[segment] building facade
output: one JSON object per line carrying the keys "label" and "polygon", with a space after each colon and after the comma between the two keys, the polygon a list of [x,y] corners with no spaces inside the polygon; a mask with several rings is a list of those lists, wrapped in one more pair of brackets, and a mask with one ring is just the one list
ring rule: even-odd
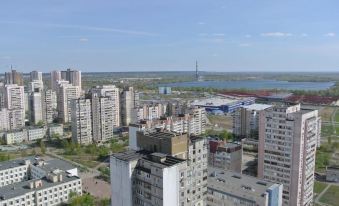
{"label": "building facade", "polygon": [[304,206],[313,204],[313,191],[314,179],[315,159],[318,137],[318,111],[301,109],[299,104],[292,106],[275,106],[267,109],[261,114],[260,119],[259,137],[258,174],[259,178],[274,182],[283,184],[283,205],[299,205]]}
{"label": "building facade", "polygon": [[87,145],[92,143],[93,141],[92,128],[92,121],[91,104],[91,100],[89,99],[76,99],[72,101],[72,107],[71,105],[72,111],[71,115],[72,131],[72,140],[77,143],[79,144],[83,144]]}

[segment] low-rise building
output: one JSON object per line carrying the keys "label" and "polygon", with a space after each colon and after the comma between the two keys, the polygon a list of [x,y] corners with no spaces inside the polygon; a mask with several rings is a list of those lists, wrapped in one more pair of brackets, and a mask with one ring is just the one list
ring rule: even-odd
{"label": "low-rise building", "polygon": [[14,206],[31,205],[35,206],[50,205],[59,205],[67,202],[71,192],[81,195],[82,193],[82,187],[81,180],[78,176],[78,169],[72,165],[64,161],[57,159],[44,159],[32,156],[30,157],[3,162],[0,165],[0,206]]}
{"label": "low-rise building", "polygon": [[58,135],[60,138],[63,138],[63,125],[61,124],[51,124],[53,125],[49,125],[48,128],[48,136],[51,138],[53,135],[54,134]]}
{"label": "low-rise building", "polygon": [[35,141],[41,139],[43,139],[45,137],[47,128],[45,127],[32,127],[27,129],[27,133],[28,141]]}
{"label": "low-rise building", "polygon": [[26,159],[13,160],[9,161],[1,162],[0,167],[0,188],[4,186],[23,181],[28,179],[28,169],[32,160],[31,158],[24,158]]}
{"label": "low-rise building", "polygon": [[4,138],[6,144],[9,145],[14,144],[18,144],[28,140],[27,134],[27,130],[25,129],[21,129],[23,130],[18,130],[7,132],[5,133]]}
{"label": "low-rise building", "polygon": [[214,168],[209,168],[208,184],[207,195],[207,206],[219,206],[221,205],[228,206],[282,206],[282,193],[283,187],[281,184],[277,184],[270,182],[261,180],[254,177],[242,175],[230,171],[226,171]]}
{"label": "low-rise building", "polygon": [[82,194],[82,188],[81,179],[75,176],[71,176],[63,172],[58,172],[56,171],[41,179],[36,179],[5,186],[0,189],[0,205],[5,206],[39,205],[46,205],[51,206],[58,205],[68,202],[70,193],[74,193],[80,195]]}
{"label": "low-rise building", "polygon": [[331,182],[339,182],[339,166],[330,166],[332,167],[327,167],[326,170],[326,181]]}

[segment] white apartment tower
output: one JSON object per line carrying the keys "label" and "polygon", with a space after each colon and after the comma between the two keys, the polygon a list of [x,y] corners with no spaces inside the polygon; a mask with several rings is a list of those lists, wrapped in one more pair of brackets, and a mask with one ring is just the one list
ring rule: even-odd
{"label": "white apartment tower", "polygon": [[98,86],[94,88],[91,89],[92,96],[93,94],[97,94],[97,97],[107,97],[111,103],[110,103],[112,106],[112,110],[113,126],[115,127],[119,127],[120,125],[120,98],[119,94],[120,94],[119,88],[118,88],[114,85],[105,85],[101,86]]}
{"label": "white apartment tower", "polygon": [[185,160],[174,157],[161,153],[145,153],[132,150],[122,153],[113,154],[110,159],[112,196],[111,194],[111,206],[131,206],[154,205],[170,206],[179,205],[186,205],[187,196],[183,195],[185,193],[185,189],[181,184],[186,181],[184,173],[187,169],[187,164]]}
{"label": "white apartment tower", "polygon": [[48,90],[44,91],[44,112],[45,110],[44,115],[45,115],[44,118],[47,123],[52,123],[55,117],[56,117],[57,101],[56,92],[52,90]]}
{"label": "white apartment tower", "polygon": [[87,145],[91,143],[92,143],[93,138],[92,133],[92,123],[91,104],[91,100],[89,99],[74,99],[72,102],[71,106],[72,110],[71,112],[72,132],[72,140],[77,143],[79,144],[83,144]]}
{"label": "white apartment tower", "polygon": [[25,111],[24,88],[23,86],[19,86],[15,84],[10,84],[12,85],[5,85],[4,94],[4,107],[8,109],[10,122],[10,129],[17,129],[25,126]]}
{"label": "white apartment tower", "polygon": [[122,125],[127,126],[131,123],[132,123],[133,116],[135,116],[135,114],[132,114],[135,112],[135,108],[139,105],[139,97],[138,93],[134,91],[133,87],[129,87],[129,88],[124,89],[122,93],[121,94],[121,102],[120,106],[121,114],[121,121]]}
{"label": "white apartment tower", "polygon": [[78,99],[79,97],[80,99],[81,91],[80,87],[72,85],[63,81],[59,81],[57,97],[57,99],[58,105],[57,103],[58,110],[58,114],[59,118],[63,120],[64,123],[70,122],[71,118],[71,101],[74,99]]}
{"label": "white apartment tower", "polygon": [[315,159],[317,143],[319,137],[318,128],[319,119],[317,110],[309,110],[301,109],[300,105],[290,106],[275,106],[264,110],[260,115],[259,139],[258,172],[258,177],[269,181],[283,184],[283,205],[293,206],[297,205],[302,206],[312,205],[313,199],[314,172],[315,166]]}
{"label": "white apartment tower", "polygon": [[42,91],[38,91],[40,92],[32,92],[29,96],[29,105],[30,121],[35,124],[36,124],[41,121],[45,121],[44,117],[43,102],[43,95]]}
{"label": "white apartment tower", "polygon": [[113,102],[110,97],[99,97],[97,93],[93,93],[92,96],[92,116],[93,122],[92,120],[93,134],[94,142],[99,143],[100,143],[104,142],[113,138],[114,116],[113,117],[114,112],[113,111],[114,107]]}
{"label": "white apartment tower", "polygon": [[52,71],[50,75],[51,75],[51,88],[53,91],[57,91],[58,89],[58,81],[59,81],[63,80],[61,78],[61,72],[59,71]]}
{"label": "white apartment tower", "polygon": [[42,82],[43,81],[42,78],[42,72],[35,71],[31,71],[33,72],[30,72],[30,81],[33,82],[34,81],[38,81]]}

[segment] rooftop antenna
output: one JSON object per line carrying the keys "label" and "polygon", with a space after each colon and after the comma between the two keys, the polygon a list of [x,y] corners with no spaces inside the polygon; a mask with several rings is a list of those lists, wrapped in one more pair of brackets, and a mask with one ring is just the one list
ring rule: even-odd
{"label": "rooftop antenna", "polygon": [[198,63],[196,59],[196,78],[197,82],[199,78],[198,75]]}

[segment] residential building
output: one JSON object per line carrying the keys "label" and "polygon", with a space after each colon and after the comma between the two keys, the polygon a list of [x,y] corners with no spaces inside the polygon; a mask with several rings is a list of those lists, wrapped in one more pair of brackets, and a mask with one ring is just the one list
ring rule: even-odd
{"label": "residential building", "polygon": [[101,86],[98,86],[94,88],[91,89],[91,91],[92,95],[97,94],[97,98],[106,97],[110,100],[105,100],[106,104],[108,104],[112,106],[112,110],[113,126],[115,127],[119,127],[120,125],[120,93],[119,88],[118,88],[114,85],[105,85]]}
{"label": "residential building", "polygon": [[50,79],[51,85],[51,89],[54,91],[58,91],[58,81],[61,81],[62,80],[61,76],[61,72],[59,71],[52,71],[50,75],[51,77],[51,81]]}
{"label": "residential building", "polygon": [[0,131],[6,131],[10,129],[10,126],[9,121],[10,123],[9,116],[9,112],[6,108],[2,108],[1,110],[0,108]]}
{"label": "residential building", "polygon": [[35,157],[29,157],[23,159],[8,161],[0,165],[0,177],[3,176],[0,180],[5,179],[5,182],[0,182],[0,205],[5,206],[14,205],[12,206],[33,205],[59,205],[68,202],[70,193],[74,193],[80,195],[82,194],[82,187],[81,180],[78,176],[77,168],[64,161],[55,159],[49,160],[48,161]]}
{"label": "residential building", "polygon": [[27,130],[25,129],[20,129],[22,130],[17,130],[9,131],[4,134],[4,139],[6,144],[9,145],[14,144],[18,144],[28,140],[27,134]]}
{"label": "residential building", "polygon": [[259,113],[270,107],[272,107],[272,105],[260,104],[253,104],[251,105],[243,106],[239,108],[234,112],[233,121],[233,134],[240,138],[245,138],[258,140],[259,136]]}
{"label": "residential building", "polygon": [[243,153],[241,145],[236,143],[225,143],[224,141],[216,140],[209,140],[209,147],[208,162],[210,166],[221,169],[226,170],[228,170],[242,174],[242,154]]}
{"label": "residential building", "polygon": [[9,72],[5,72],[5,84],[17,84],[19,86],[23,86],[24,84],[22,74],[18,72],[15,70],[11,69],[11,71]]}
{"label": "residential building", "polygon": [[27,129],[27,133],[28,141],[35,141],[41,139],[43,139],[45,137],[47,129],[46,127],[31,127]]}
{"label": "residential building", "polygon": [[89,99],[74,99],[72,102],[72,107],[71,105],[72,111],[71,115],[72,131],[72,140],[77,143],[79,144],[83,144],[87,145],[91,143],[92,143],[93,139],[92,130],[92,121],[91,104],[91,100]]}
{"label": "residential building", "polygon": [[[28,180],[29,176],[28,171],[30,164],[30,158],[25,158],[23,159],[13,160],[2,162],[1,161],[0,168],[0,191],[4,186],[23,181]],[[1,195],[4,194],[0,192],[0,204],[1,202]]]}
{"label": "residential building", "polygon": [[40,122],[45,122],[45,112],[43,106],[44,108],[44,99],[43,92],[41,91],[38,91],[30,93],[29,98],[29,107],[30,121],[31,123],[36,124]]}
{"label": "residential building", "polygon": [[180,195],[186,197],[186,200],[180,204],[187,205],[204,205],[206,196],[207,174],[207,145],[204,138],[193,136],[188,137],[188,134],[179,134],[172,132],[150,131],[137,131],[137,148],[151,152],[156,152],[187,160],[187,167],[185,172],[182,172],[181,176],[186,179],[180,183],[184,189]]}
{"label": "residential building", "polygon": [[229,171],[224,170],[211,167],[208,172],[209,174],[207,182],[208,182],[207,197],[207,206],[275,206],[282,206],[282,185],[266,181],[261,180],[254,177],[243,175]]}
{"label": "residential building", "polygon": [[43,81],[42,78],[42,72],[35,71],[31,71],[33,72],[30,72],[30,81],[33,82],[34,81],[38,81],[42,82]]}
{"label": "residential building", "polygon": [[44,120],[48,123],[52,123],[53,121],[57,116],[58,115],[57,110],[57,99],[56,92],[52,90],[45,90],[44,93],[44,102],[43,106],[44,116]]}
{"label": "residential building", "polygon": [[56,134],[61,138],[63,138],[63,125],[61,124],[51,124],[49,125],[48,126],[48,135],[50,138],[54,135],[52,134]]}
{"label": "residential building", "polygon": [[94,142],[99,143],[105,142],[113,138],[114,116],[114,110],[113,112],[114,107],[113,102],[110,97],[99,97],[97,93],[93,93],[92,96],[92,119],[93,137]]}
{"label": "residential building", "polygon": [[131,123],[133,123],[132,120],[134,119],[135,113],[135,108],[139,106],[139,94],[132,88],[134,87],[128,87],[130,88],[126,88],[122,91],[120,99],[121,103],[120,104],[120,108],[121,122],[123,126],[127,126]]}
{"label": "residential building", "polygon": [[111,185],[112,189],[111,202],[112,206],[152,205],[161,205],[165,206],[182,205],[186,205],[187,198],[185,195],[185,189],[181,183],[185,181],[185,173],[187,169],[187,164],[185,160],[174,157],[161,153],[146,153],[132,150],[122,153],[113,154],[110,159],[111,175]]}
{"label": "residential building", "polygon": [[25,126],[25,111],[24,92],[24,88],[23,86],[19,86],[15,84],[7,84],[9,85],[5,85],[4,92],[4,106],[9,110],[10,128],[11,129],[16,129],[21,128]]}
{"label": "residential building", "polygon": [[71,118],[71,102],[72,100],[80,98],[81,92],[80,87],[76,86],[74,86],[68,83],[63,81],[59,81],[59,84],[57,96],[57,102],[58,112],[59,118],[65,123],[66,123],[70,122]]}
{"label": "residential building", "polygon": [[283,184],[283,205],[288,205],[292,206],[296,205],[307,206],[313,204],[313,193],[314,179],[315,159],[318,136],[318,110],[301,109],[299,105],[290,106],[278,105],[267,109],[262,113],[260,113],[258,168],[258,177],[270,181]]}

